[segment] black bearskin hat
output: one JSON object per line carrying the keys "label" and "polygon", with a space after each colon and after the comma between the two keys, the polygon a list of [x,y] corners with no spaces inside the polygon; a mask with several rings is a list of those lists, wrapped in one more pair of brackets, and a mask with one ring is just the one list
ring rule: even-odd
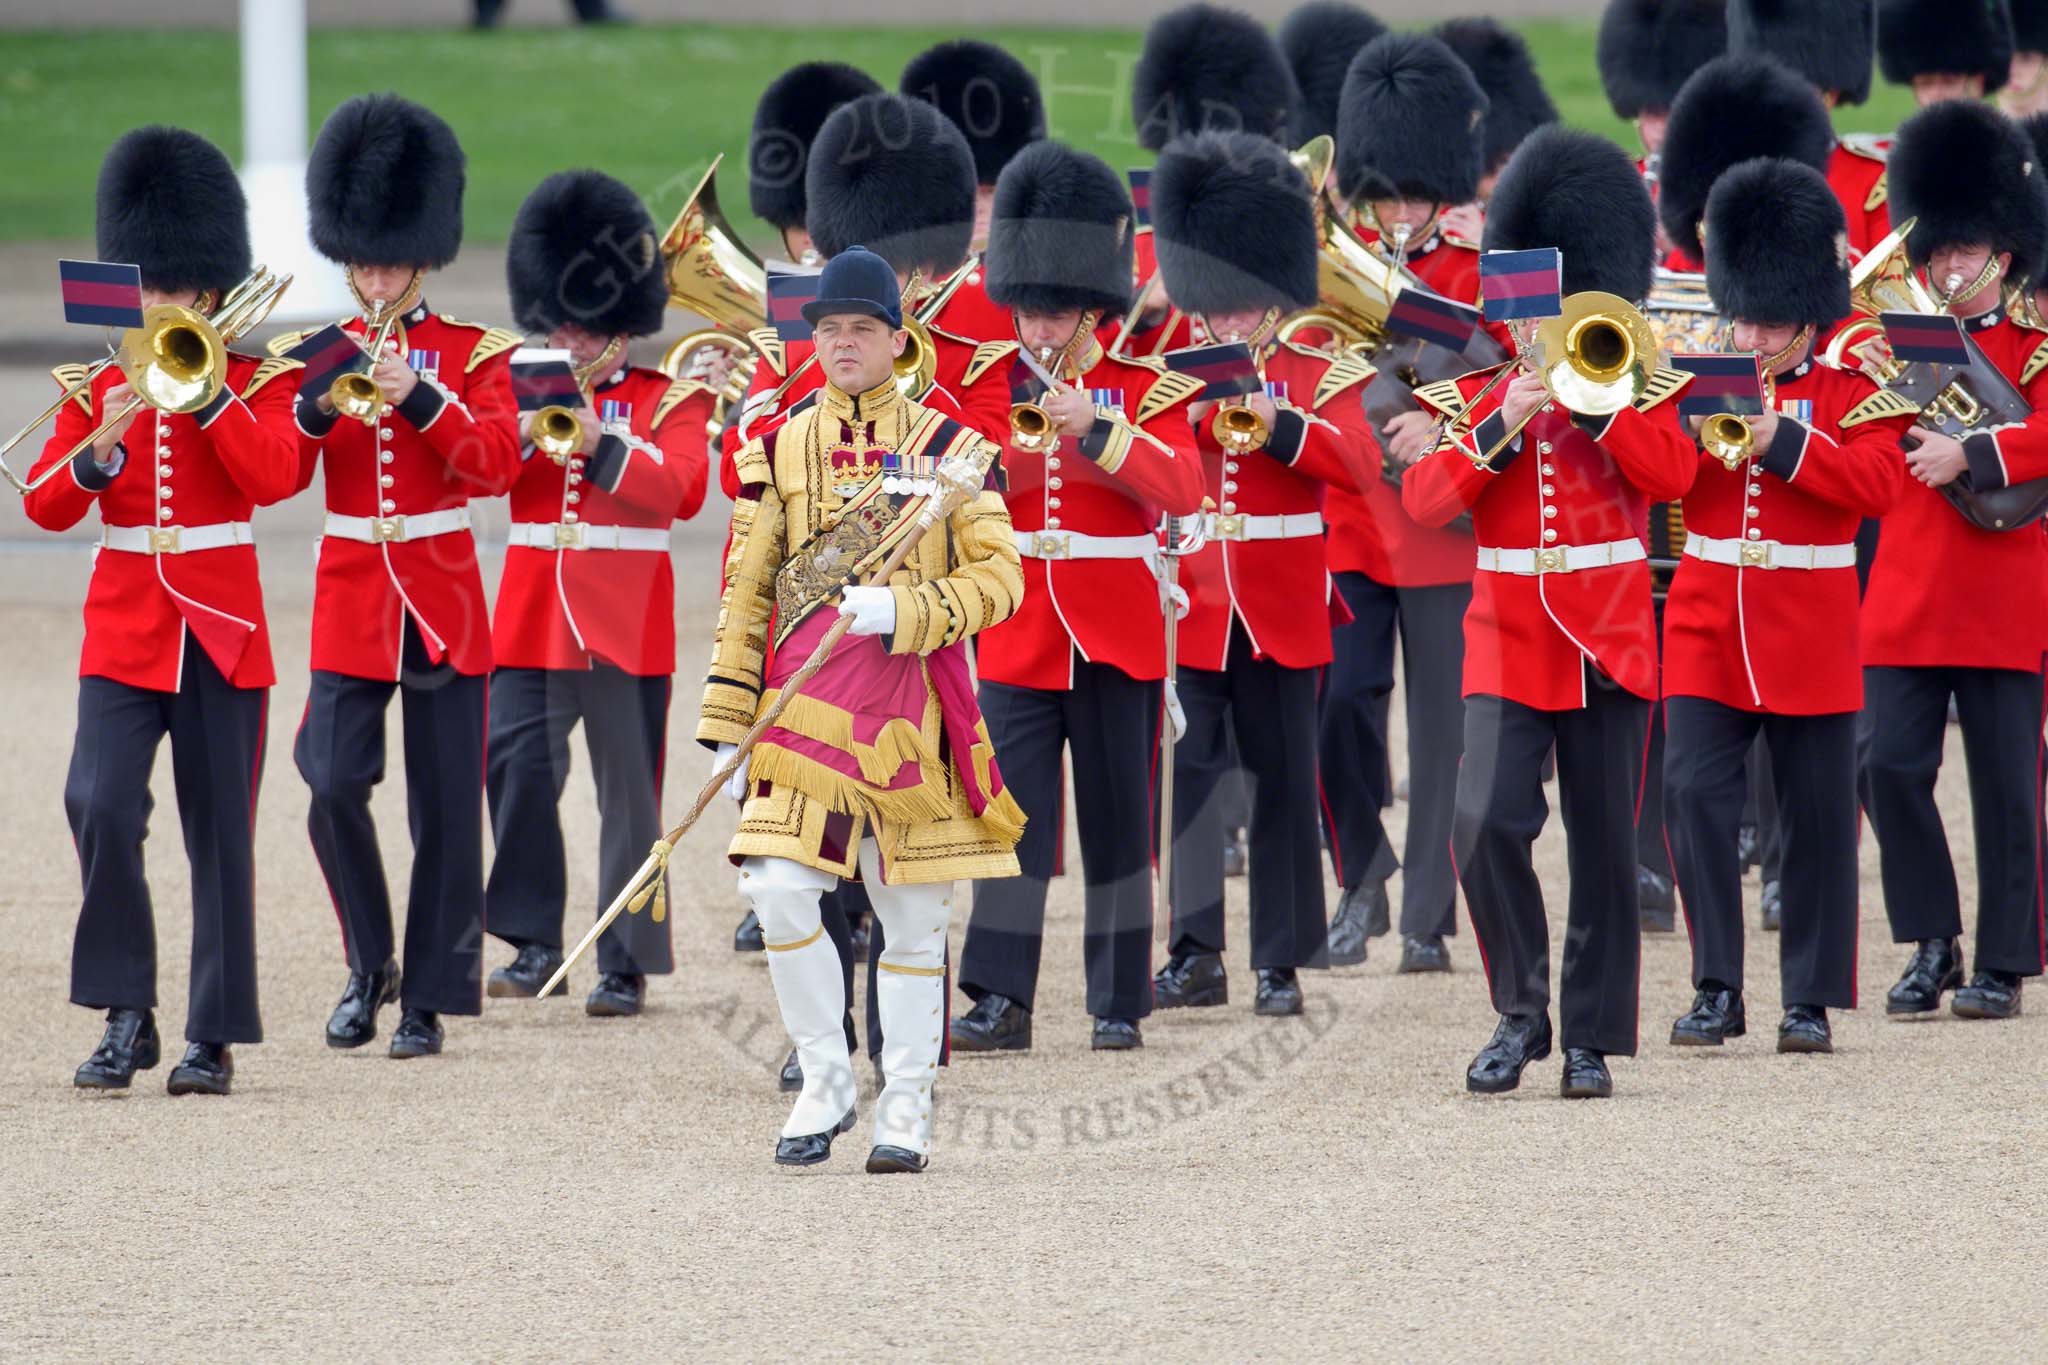
{"label": "black bearskin hat", "polygon": [[1887,82],[1908,86],[1916,76],[1981,74],[1986,95],[2006,85],[2014,48],[2013,20],[2005,0],[1879,0],[1877,50],[1880,68]]}
{"label": "black bearskin hat", "polygon": [[174,127],[150,126],[132,130],[117,140],[101,164],[96,194],[96,246],[100,260],[139,265],[143,284],[160,290],[226,291],[250,274],[252,257],[244,193],[229,161],[217,146],[194,133]]}
{"label": "black bearskin hat", "polygon": [[1334,174],[1340,192],[1355,203],[1375,198],[1418,198],[1450,205],[1472,201],[1482,172],[1480,128],[1489,102],[1470,71],[1440,39],[1424,34],[1390,33],[1370,43],[1354,59],[1344,85]]}
{"label": "black bearskin hat", "polygon": [[1357,53],[1388,30],[1376,17],[1346,0],[1311,0],[1292,11],[1278,30],[1278,41],[1292,73],[1300,97],[1292,139],[1298,144],[1320,135],[1336,136],[1346,72]]}
{"label": "black bearskin hat", "polygon": [[1497,173],[1516,148],[1535,128],[1559,121],[1559,114],[1538,76],[1526,40],[1492,18],[1463,18],[1442,23],[1433,31],[1470,70],[1489,103],[1482,125],[1482,174]]}
{"label": "black bearskin hat", "polygon": [[778,229],[804,228],[807,217],[805,183],[809,149],[823,123],[836,108],[862,96],[881,92],[881,84],[857,68],[838,62],[809,62],[788,69],[765,89],[756,107],[748,145],[749,204],[754,214]]}
{"label": "black bearskin hat", "polygon": [[1918,220],[1906,241],[1908,257],[1915,266],[1924,265],[1935,250],[1945,246],[1989,243],[1994,251],[2012,251],[2014,280],[2037,277],[2048,242],[2048,184],[2029,133],[1992,106],[1972,100],[1944,100],[1921,110],[1901,125],[1886,165],[1893,221]]}
{"label": "black bearskin hat", "polygon": [[1656,258],[1655,221],[1648,191],[1632,160],[1617,144],[1596,135],[1556,124],[1537,129],[1514,153],[1496,185],[1486,215],[1482,247],[1488,251],[1556,247],[1561,251],[1564,293],[1603,290],[1635,303],[1646,297],[1652,281]]}
{"label": "black bearskin hat", "polygon": [[2010,0],[2010,8],[2016,50],[2022,52],[2048,52],[2048,0]]}
{"label": "black bearskin hat", "polygon": [[864,245],[904,274],[922,267],[948,274],[966,258],[974,229],[976,181],[972,154],[960,129],[923,100],[885,93],[862,97],[840,107],[826,121],[812,145],[806,177],[809,231],[820,253],[829,258],[854,245]]}
{"label": "black bearskin hat", "polygon": [[991,300],[1013,311],[1056,313],[1074,309],[1120,314],[1130,306],[1134,287],[1134,211],[1123,177],[1099,158],[1056,142],[1039,141],[1015,156],[996,183],[984,285]]}
{"label": "black bearskin hat", "polygon": [[322,126],[310,154],[306,174],[311,243],[325,256],[341,264],[441,267],[455,259],[461,242],[465,157],[453,130],[437,114],[394,93],[357,96],[337,107]]}
{"label": "black bearskin hat", "polygon": [[1826,326],[1849,314],[1847,225],[1843,208],[1823,175],[1805,164],[1777,158],[1755,158],[1733,167],[1718,179],[1708,199],[1705,222],[1707,284],[1713,304],[1723,317],[1761,323]]}
{"label": "black bearskin hat", "polygon": [[1274,306],[1289,312],[1308,306],[1318,298],[1318,237],[1309,185],[1279,144],[1252,134],[1213,132],[1177,139],[1161,151],[1150,181],[1153,229],[1159,266],[1171,302],[1191,314],[1214,314]]}
{"label": "black bearskin hat", "polygon": [[1006,164],[1031,143],[1046,136],[1045,111],[1037,80],[1020,60],[1002,48],[972,38],[940,43],[913,58],[905,67],[898,87],[901,94],[933,104],[960,128],[973,153],[978,184],[994,185]]}
{"label": "black bearskin hat", "polygon": [[1824,173],[1837,140],[1826,107],[1814,86],[1781,63],[1766,57],[1729,55],[1707,63],[1685,83],[1672,106],[1662,151],[1657,208],[1672,244],[1696,258],[1700,255],[1698,228],[1715,180],[1733,165],[1758,157],[1780,157],[1800,162]]}
{"label": "black bearskin hat", "polygon": [[1834,91],[1842,105],[1860,104],[1867,98],[1871,85],[1876,26],[1873,0],[1728,0],[1728,52],[1738,55],[1764,54],[1778,58],[1822,92]]}
{"label": "black bearskin hat", "polygon": [[1701,65],[1723,54],[1727,47],[1726,0],[1609,0],[1601,21],[1597,42],[1597,60],[1604,91],[1617,117],[1628,119],[1669,110],[1683,84]]}
{"label": "black bearskin hat", "polygon": [[660,330],[668,294],[655,224],[639,197],[622,182],[594,170],[572,170],[548,176],[524,201],[515,216],[507,246],[507,276],[514,318],[527,333],[545,335],[566,322],[601,335],[645,336]]}
{"label": "black bearskin hat", "polygon": [[1277,140],[1288,135],[1297,97],[1291,72],[1275,40],[1252,17],[1233,10],[1198,2],[1161,14],[1148,29],[1133,75],[1133,113],[1140,145],[1156,152],[1176,137],[1203,131],[1241,131]]}

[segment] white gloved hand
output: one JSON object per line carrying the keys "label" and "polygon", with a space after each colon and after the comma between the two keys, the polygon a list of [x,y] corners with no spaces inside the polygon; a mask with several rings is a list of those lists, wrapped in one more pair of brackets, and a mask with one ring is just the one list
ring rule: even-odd
{"label": "white gloved hand", "polygon": [[953,456],[942,461],[935,471],[939,482],[944,486],[941,493],[954,492],[964,498],[970,496],[982,488],[986,479],[985,473],[974,460],[961,456]]}
{"label": "white gloved hand", "polygon": [[[727,796],[736,803],[744,803],[748,788],[749,758],[742,758],[737,767],[725,784],[724,790]],[[721,743],[717,747],[712,766],[714,775],[738,753],[738,747],[730,743]]]}
{"label": "white gloved hand", "polygon": [[838,615],[852,619],[850,634],[877,636],[892,633],[896,623],[896,606],[892,591],[886,586],[856,586],[844,588]]}

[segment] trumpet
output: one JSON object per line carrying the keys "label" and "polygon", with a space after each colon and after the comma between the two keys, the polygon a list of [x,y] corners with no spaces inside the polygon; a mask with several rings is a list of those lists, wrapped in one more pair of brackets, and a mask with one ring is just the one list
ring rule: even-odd
{"label": "trumpet", "polygon": [[[1536,374],[1552,397],[1571,411],[1583,415],[1609,415],[1627,406],[1642,393],[1656,364],[1656,337],[1641,312],[1620,297],[1599,291],[1583,291],[1565,298],[1561,315],[1543,321],[1516,365],[1502,370],[1486,388],[1524,367]],[[1490,469],[1494,459],[1516,439],[1536,413],[1534,409],[1483,454],[1467,454],[1478,467]],[[1466,408],[1470,411],[1487,390],[1483,389]]]}
{"label": "trumpet", "polygon": [[[337,376],[329,386],[328,397],[337,414],[373,425],[388,407],[370,372],[351,370]],[[372,303],[366,322],[370,332],[369,341],[359,343],[373,366],[382,359],[390,336],[401,313],[395,304],[380,300]]]}
{"label": "trumpet", "polygon": [[[583,423],[577,412],[560,404],[550,404],[535,410],[528,428],[528,439],[538,451],[564,466],[583,447],[586,435]],[[588,363],[574,368],[576,384],[587,406],[590,385],[598,376],[610,373],[623,346],[623,338],[614,337],[601,352]]]}
{"label": "trumpet", "polygon": [[1243,404],[1233,404],[1217,408],[1211,423],[1212,433],[1227,455],[1240,456],[1263,448],[1270,437],[1269,425],[1253,408]]}
{"label": "trumpet", "polygon": [[0,448],[1,458],[67,401],[86,391],[108,365],[118,365],[137,396],[119,411],[112,414],[37,477],[25,483],[0,463],[0,473],[24,496],[41,487],[106,432],[148,405],[165,414],[194,413],[212,402],[226,382],[226,347],[264,321],[293,279],[259,267],[227,293],[211,317],[181,305],[156,305],[145,310],[143,326],[127,329],[116,352],[94,366],[54,404]]}
{"label": "trumpet", "polygon": [[[1010,412],[1011,446],[1020,452],[1034,454],[1048,453],[1057,443],[1058,435],[1051,417],[1040,404],[1028,401],[1014,404]],[[1049,366],[1053,360],[1052,347],[1039,349],[1038,360],[1041,367]]]}
{"label": "trumpet", "polygon": [[1701,445],[1732,473],[1750,458],[1755,446],[1754,431],[1742,416],[1723,412],[1707,417],[1700,430]]}

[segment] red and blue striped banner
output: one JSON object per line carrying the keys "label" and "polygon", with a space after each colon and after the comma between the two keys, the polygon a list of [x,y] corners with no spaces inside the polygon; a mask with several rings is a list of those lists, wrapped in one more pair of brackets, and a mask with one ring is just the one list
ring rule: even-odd
{"label": "red and blue striped banner", "polygon": [[122,328],[143,326],[140,266],[131,264],[59,259],[60,287],[65,320],[70,323]]}
{"label": "red and blue striped banner", "polygon": [[1894,358],[1906,361],[1958,366],[1970,365],[1971,356],[1961,321],[1952,315],[1944,313],[1931,315],[1912,312],[1884,312],[1879,317]]}
{"label": "red and blue striped banner", "polygon": [[1671,356],[1671,367],[1695,376],[1679,396],[1679,414],[1682,418],[1705,417],[1726,413],[1738,416],[1760,415],[1764,411],[1761,363],[1756,353],[1682,353]]}
{"label": "red and blue striped banner", "polygon": [[768,268],[767,282],[768,320],[782,342],[809,341],[812,334],[811,324],[803,318],[802,308],[818,297],[821,272],[777,265]]}
{"label": "red and blue striped banner", "polygon": [[338,324],[330,324],[307,336],[285,354],[287,358],[299,361],[305,367],[299,383],[301,392],[324,394],[340,374],[368,369],[368,358],[361,345]]}
{"label": "red and blue striped banner", "polygon": [[1387,327],[1392,333],[1440,346],[1453,351],[1463,351],[1480,323],[1481,314],[1477,306],[1461,303],[1426,289],[1411,286],[1401,290],[1388,313]]}
{"label": "red and blue striped banner", "polygon": [[511,384],[519,412],[530,412],[549,405],[558,405],[574,410],[585,406],[585,401],[565,351],[526,350],[515,354],[510,367]]}
{"label": "red and blue striped banner", "polygon": [[1133,168],[1127,171],[1127,175],[1137,226],[1143,228],[1151,226],[1150,179],[1152,172],[1150,168]]}
{"label": "red and blue striped banner", "polygon": [[1170,370],[1201,380],[1206,385],[1198,397],[1199,401],[1216,400],[1256,393],[1261,390],[1262,382],[1248,344],[1233,342],[1190,347],[1168,352],[1162,358]]}
{"label": "red and blue striped banner", "polygon": [[1485,252],[1480,259],[1481,292],[1485,318],[1490,321],[1552,318],[1562,313],[1561,253],[1555,248],[1537,248],[1525,250]]}

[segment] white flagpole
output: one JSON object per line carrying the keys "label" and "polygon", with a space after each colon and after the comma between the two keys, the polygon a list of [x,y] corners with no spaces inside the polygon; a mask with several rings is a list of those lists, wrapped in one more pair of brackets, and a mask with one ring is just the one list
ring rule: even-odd
{"label": "white flagpole", "polygon": [[248,202],[255,262],[296,277],[271,317],[276,322],[328,321],[347,314],[354,308],[340,269],[313,251],[308,237],[304,185],[307,138],[307,0],[242,0],[240,7],[240,78],[242,105],[242,183]]}

